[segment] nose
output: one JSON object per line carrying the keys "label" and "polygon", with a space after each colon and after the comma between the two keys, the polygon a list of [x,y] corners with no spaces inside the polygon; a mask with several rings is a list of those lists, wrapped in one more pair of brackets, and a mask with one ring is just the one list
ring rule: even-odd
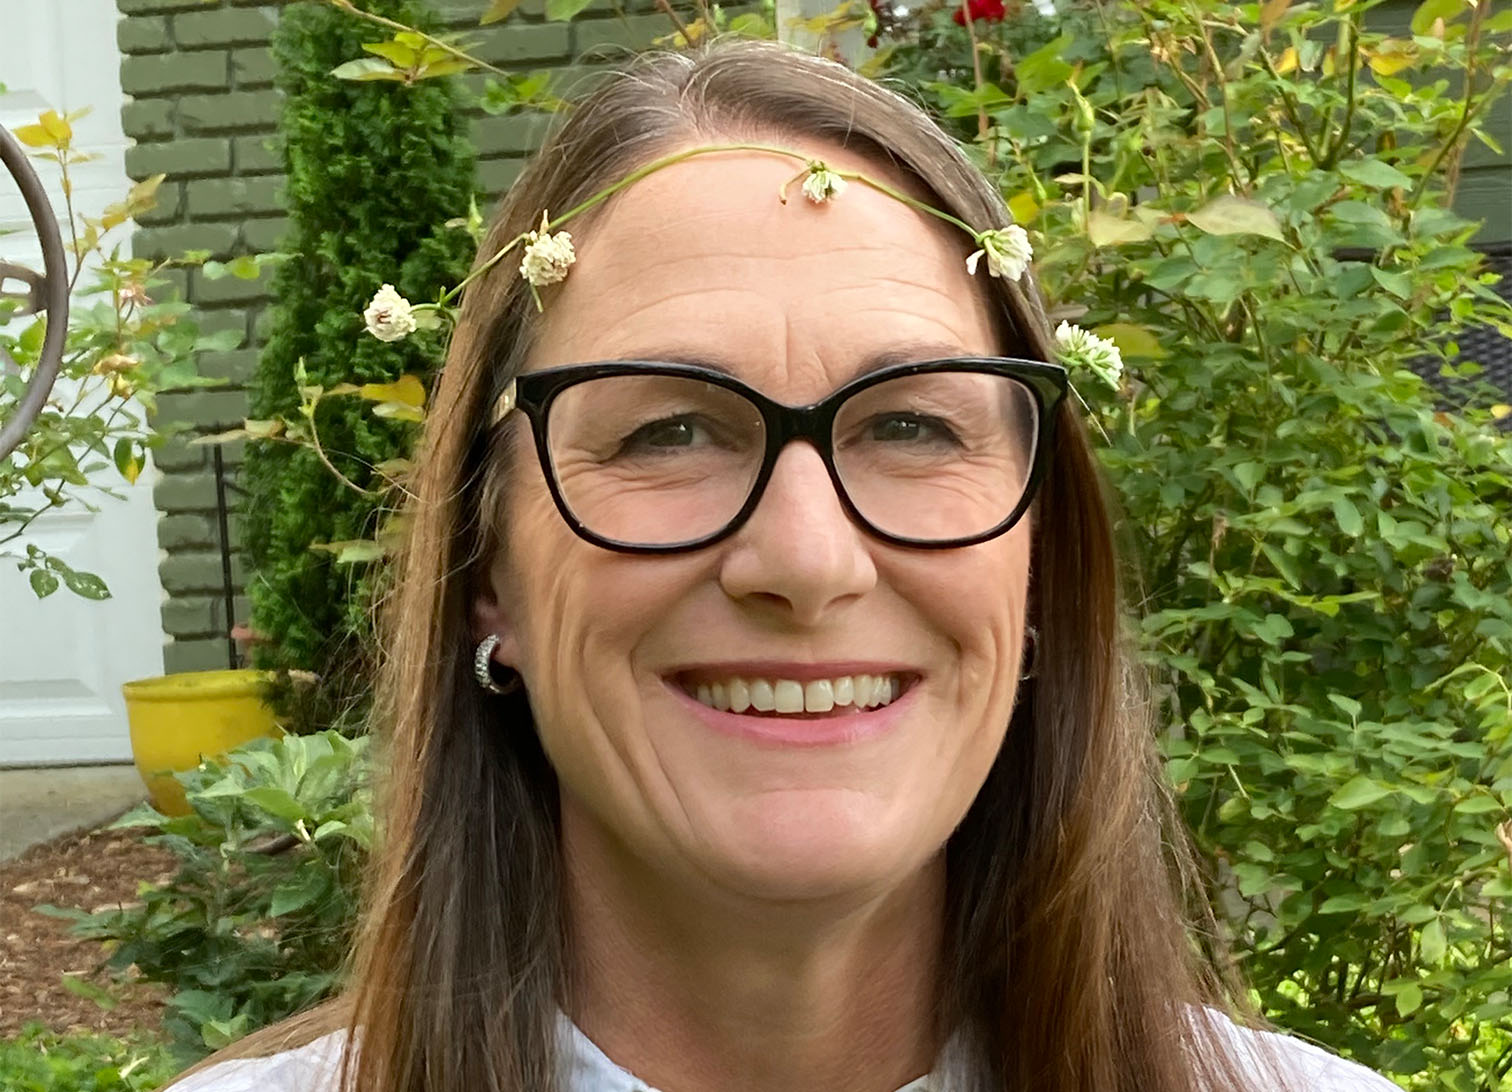
{"label": "nose", "polygon": [[782,611],[799,624],[812,626],[837,606],[860,597],[875,586],[878,577],[867,536],[846,514],[817,449],[805,442],[793,442],[779,455],[756,509],[742,528],[733,536],[720,566],[720,582],[726,594],[737,601],[762,604]]}

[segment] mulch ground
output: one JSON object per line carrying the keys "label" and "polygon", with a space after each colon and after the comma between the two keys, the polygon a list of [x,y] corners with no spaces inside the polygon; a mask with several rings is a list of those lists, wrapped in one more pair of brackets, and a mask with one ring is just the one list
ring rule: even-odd
{"label": "mulch ground", "polygon": [[[141,842],[141,831],[80,831],[31,848],[19,858],[0,864],[0,1040],[14,1036],[25,1024],[37,1020],[54,1032],[95,1031],[122,1037],[134,1031],[159,1031],[165,990],[155,985],[137,982],[121,983],[101,966],[107,954],[100,943],[71,937],[69,922],[35,912],[38,903],[93,911],[136,901],[138,881],[163,882],[174,874],[174,858],[168,852]],[[65,976],[81,979],[85,985],[76,990],[65,986]],[[85,993],[108,993],[109,1009]]]}

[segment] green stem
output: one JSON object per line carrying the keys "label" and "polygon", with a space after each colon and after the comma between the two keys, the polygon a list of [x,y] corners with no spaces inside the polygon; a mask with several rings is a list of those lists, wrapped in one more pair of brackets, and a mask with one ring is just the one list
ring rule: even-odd
{"label": "green stem", "polygon": [[[544,228],[518,234],[440,298],[436,306],[443,306],[451,301],[466,287],[500,262],[506,254],[529,235],[553,231],[576,216],[606,201],[609,197],[661,169],[697,156],[726,151],[761,151],[808,163],[812,158],[791,149],[760,143],[739,142],[686,149],[659,158],[644,165],[555,218],[547,221]],[[920,211],[924,212],[957,226],[980,242],[981,233],[957,217],[931,206],[863,173],[835,170],[835,174],[848,180],[856,181]],[[786,200],[785,191],[789,181],[779,191],[782,201]]]}

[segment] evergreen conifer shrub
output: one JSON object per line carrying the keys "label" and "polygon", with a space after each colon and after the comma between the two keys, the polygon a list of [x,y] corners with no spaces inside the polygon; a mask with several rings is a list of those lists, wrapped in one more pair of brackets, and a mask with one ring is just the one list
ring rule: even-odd
{"label": "evergreen conifer shrub", "polygon": [[[472,240],[445,222],[467,212],[473,191],[474,161],[453,81],[438,78],[408,86],[392,81],[352,81],[332,78],[332,69],[364,54],[363,43],[382,40],[382,31],[321,3],[296,3],[283,8],[273,44],[284,99],[281,126],[291,228],[282,248],[292,255],[276,274],[268,337],[250,394],[250,417],[299,419],[302,386],[386,383],[414,373],[428,386],[444,349],[438,332],[423,332],[393,344],[379,341],[364,331],[363,309],[383,282],[414,300],[432,299],[464,275]],[[285,706],[297,729],[362,724],[372,649],[370,610],[378,571],[374,566],[343,564],[311,545],[372,537],[384,516],[379,500],[385,482],[373,467],[409,453],[414,426],[407,420],[377,416],[362,398],[320,400],[313,422],[320,446],[275,442],[249,444],[241,480],[247,495],[242,521],[252,628],[266,639],[256,643],[252,663],[261,668],[309,670],[321,677],[315,702],[298,711]],[[370,0],[367,10],[428,30],[436,22],[426,6],[414,0]]]}

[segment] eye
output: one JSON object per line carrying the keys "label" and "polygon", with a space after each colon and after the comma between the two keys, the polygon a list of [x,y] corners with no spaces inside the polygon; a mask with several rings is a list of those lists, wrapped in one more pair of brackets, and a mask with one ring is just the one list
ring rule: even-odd
{"label": "eye", "polygon": [[955,434],[941,419],[912,413],[895,413],[873,417],[867,424],[865,435],[868,440],[884,443],[919,444],[942,444],[955,446],[957,441]]}
{"label": "eye", "polygon": [[645,423],[626,435],[621,442],[618,454],[623,455],[651,452],[656,453],[681,448],[685,449],[712,442],[713,438],[709,429],[695,417],[682,414]]}

